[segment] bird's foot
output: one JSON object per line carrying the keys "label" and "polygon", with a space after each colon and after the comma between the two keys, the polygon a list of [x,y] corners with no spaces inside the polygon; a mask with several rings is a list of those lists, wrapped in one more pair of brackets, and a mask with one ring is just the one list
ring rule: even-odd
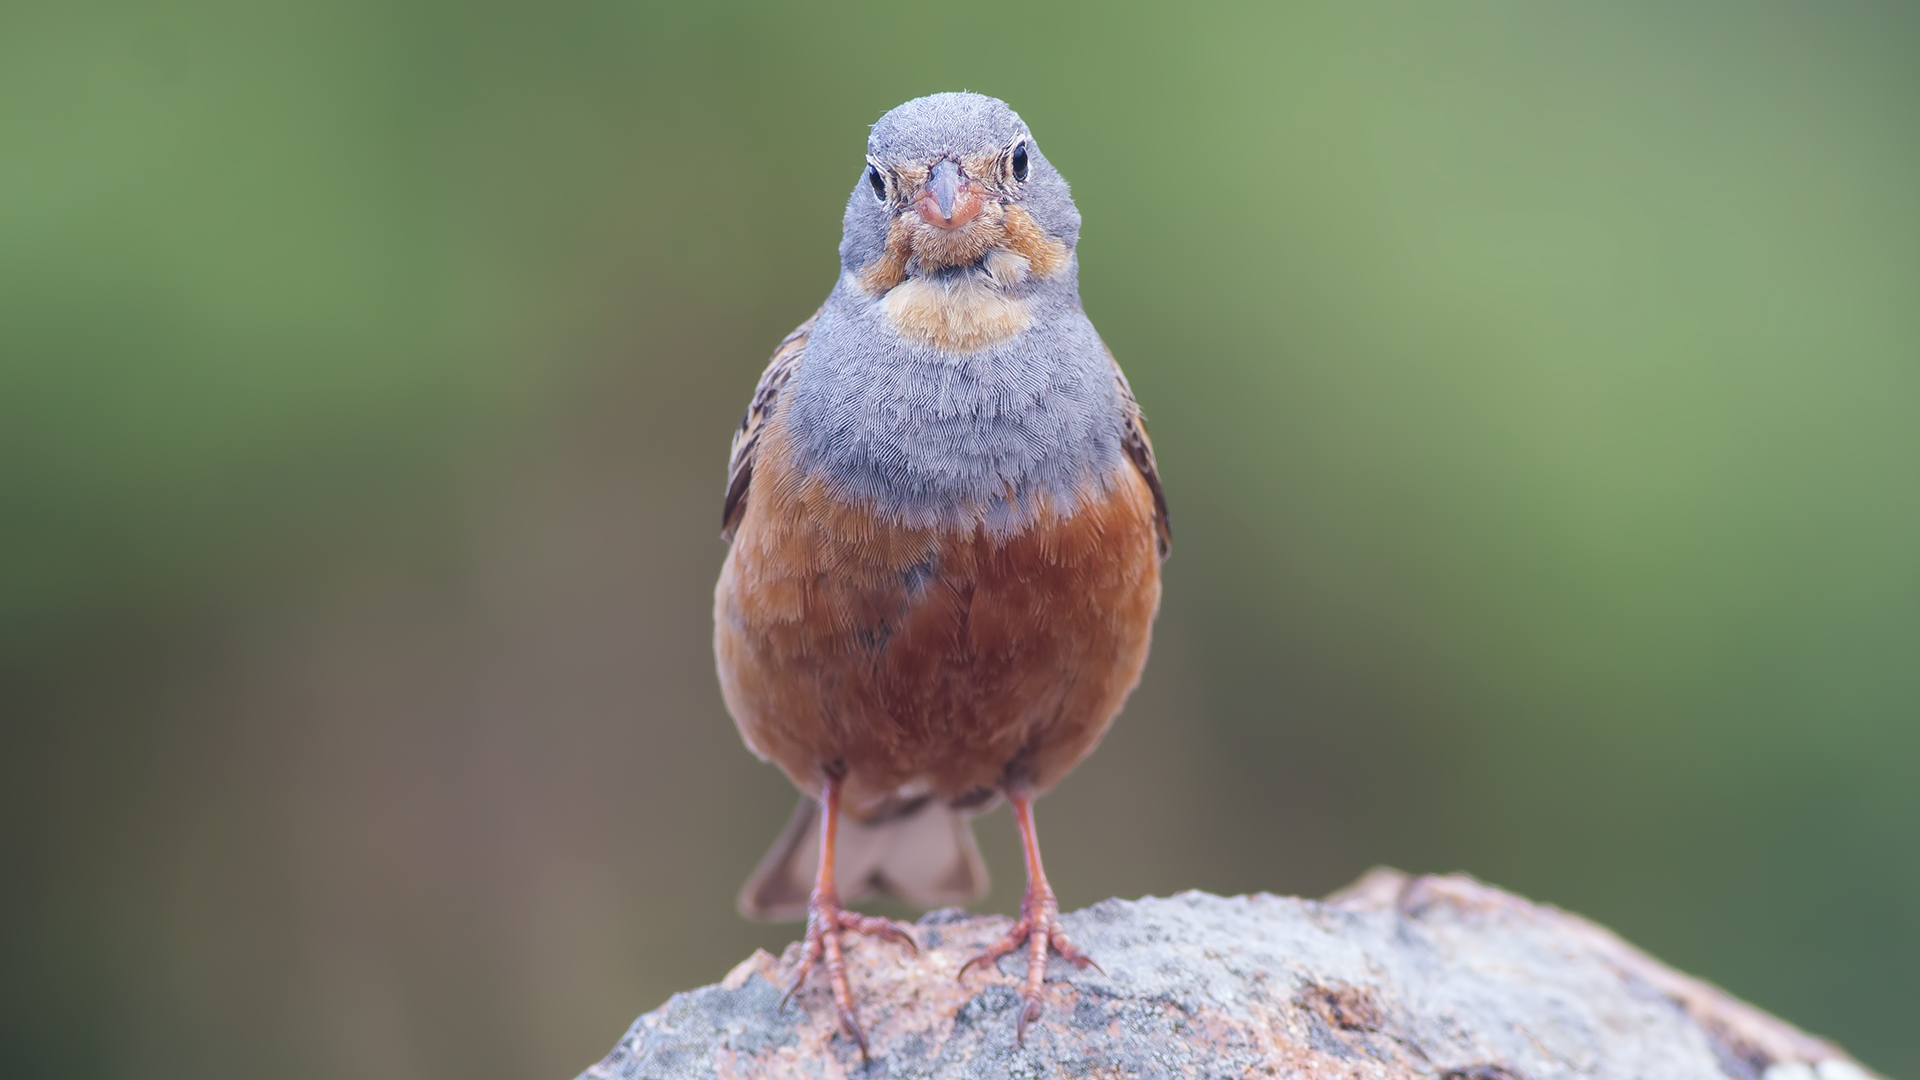
{"label": "bird's foot", "polygon": [[816,893],[809,904],[809,914],[800,963],[781,1003],[783,1009],[817,965],[825,968],[841,1030],[859,1046],[863,1061],[867,1059],[868,1045],[854,1013],[840,936],[841,932],[846,931],[902,942],[917,952],[918,946],[908,929],[891,920],[864,915],[842,908],[837,895]]}
{"label": "bird's foot", "polygon": [[1078,968],[1099,967],[1067,937],[1060,923],[1057,901],[1048,885],[1043,882],[1030,887],[1022,906],[1022,916],[1006,935],[966,962],[959,971],[960,978],[976,965],[991,967],[1003,956],[1025,944],[1028,949],[1027,973],[1022,993],[1023,1004],[1016,1026],[1016,1044],[1022,1043],[1026,1026],[1041,1016],[1044,979],[1050,952],[1055,952]]}

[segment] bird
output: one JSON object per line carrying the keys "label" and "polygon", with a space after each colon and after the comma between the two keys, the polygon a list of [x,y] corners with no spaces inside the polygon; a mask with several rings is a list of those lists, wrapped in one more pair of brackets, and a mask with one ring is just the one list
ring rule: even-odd
{"label": "bird", "polygon": [[1077,247],[1082,222],[1067,185],[1018,114],[998,98],[953,91],[909,100],[870,126],[863,168],[844,209],[839,277],[821,307],[777,346],[732,441],[722,522],[728,549],[715,591],[715,654],[723,698],[748,749],[779,767],[802,794],[793,818],[742,889],[738,905],[748,918],[807,920],[789,997],[823,967],[841,1031],[867,1053],[845,967],[842,934],[861,934],[918,948],[908,927],[845,907],[875,894],[934,908],[983,896],[988,878],[968,820],[1005,798],[1019,830],[1027,877],[1019,921],[959,973],[1027,947],[1016,1041],[1042,1013],[1044,975],[1052,952],[1083,969],[1093,962],[1062,930],[1057,900],[1042,864],[1032,805],[1095,748],[1138,681],[1148,654],[1172,532],[1153,449],[1131,387],[1079,301]]}

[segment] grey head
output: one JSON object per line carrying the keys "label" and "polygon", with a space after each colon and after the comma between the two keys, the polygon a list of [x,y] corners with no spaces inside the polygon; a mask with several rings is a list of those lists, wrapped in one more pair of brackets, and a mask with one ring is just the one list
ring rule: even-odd
{"label": "grey head", "polygon": [[1075,255],[1081,222],[1065,181],[1044,156],[1024,121],[1003,102],[976,93],[942,93],[909,101],[887,113],[870,129],[863,170],[845,210],[840,280],[818,317],[781,407],[799,468],[826,481],[842,496],[914,525],[981,526],[1000,533],[1020,529],[1044,506],[1063,513],[1104,490],[1121,464],[1122,398],[1117,370],[1079,304]]}
{"label": "grey head", "polygon": [[1022,119],[1001,100],[973,93],[942,93],[912,100],[891,110],[869,129],[865,169],[846,206],[841,254],[843,268],[859,273],[888,255],[890,236],[897,245],[903,237],[911,246],[916,270],[934,271],[973,263],[993,249],[1008,208],[1016,208],[1069,253],[1077,242],[1081,222],[1065,180],[1047,160]]}

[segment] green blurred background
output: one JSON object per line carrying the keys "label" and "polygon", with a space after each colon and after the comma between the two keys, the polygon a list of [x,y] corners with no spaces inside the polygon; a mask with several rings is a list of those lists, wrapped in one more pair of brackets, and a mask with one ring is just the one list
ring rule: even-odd
{"label": "green blurred background", "polygon": [[[1108,744],[1040,808],[1049,861],[1066,904],[1192,888],[1324,893],[1376,863],[1471,873],[1598,918],[1662,957],[1844,1044],[1889,1074],[1920,1075],[1920,382],[1920,11],[1899,3],[908,6],[182,2],[7,4],[0,31],[0,1073],[38,1077],[566,1077],[601,1056],[633,1016],[795,932],[739,921],[732,895],[789,810],[789,787],[738,745],[710,673],[708,612],[727,439],[770,349],[831,287],[841,204],[860,173],[865,125],[908,96],[966,87],[1008,98],[1076,187],[1085,301],[1150,413],[1178,531],[1152,665]],[[1018,867],[1004,810],[981,822],[1001,911],[1015,905]]]}

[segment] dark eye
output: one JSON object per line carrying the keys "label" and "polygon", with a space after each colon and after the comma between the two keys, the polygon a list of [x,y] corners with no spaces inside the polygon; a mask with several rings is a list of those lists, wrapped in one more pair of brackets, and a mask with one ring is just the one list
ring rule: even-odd
{"label": "dark eye", "polygon": [[1023,141],[1014,148],[1011,159],[1012,174],[1015,180],[1023,182],[1027,180],[1029,173],[1029,159],[1027,144]]}
{"label": "dark eye", "polygon": [[887,193],[886,181],[876,166],[870,165],[865,176],[876,198],[882,202],[886,201]]}

